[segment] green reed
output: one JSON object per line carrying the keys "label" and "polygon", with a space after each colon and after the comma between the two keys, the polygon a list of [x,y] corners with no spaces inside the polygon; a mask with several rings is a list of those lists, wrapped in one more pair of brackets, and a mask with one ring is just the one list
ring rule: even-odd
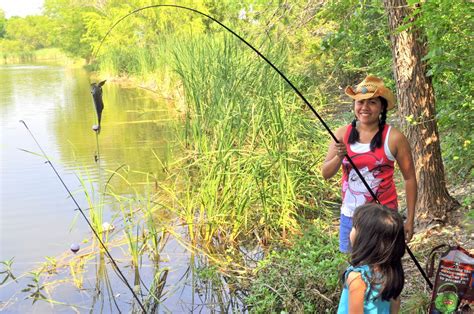
{"label": "green reed", "polygon": [[175,48],[176,37],[162,33],[155,39],[156,43],[150,43],[145,46],[138,46],[134,43],[130,45],[114,46],[102,51],[98,59],[97,70],[104,76],[139,78],[137,84],[141,86],[146,85],[150,88],[159,90],[164,96],[176,89],[176,81],[172,79],[174,76],[169,73],[170,69],[168,63],[171,52]]}
{"label": "green reed", "polygon": [[[97,234],[102,235],[102,241],[107,242],[109,234],[103,227],[104,221],[104,213],[106,206],[111,202],[107,200],[107,196],[104,192],[108,185],[102,183],[101,178],[94,179],[88,167],[84,166],[80,174],[76,175],[81,185],[88,208],[89,219],[92,226],[97,233]],[[98,239],[93,238],[94,244]],[[111,181],[109,177],[107,181]],[[114,174],[111,175],[113,178]]]}
{"label": "green reed", "polygon": [[154,277],[149,289],[149,293],[145,301],[145,306],[150,313],[157,313],[159,306],[162,301],[162,298],[166,297],[165,287],[169,271],[168,267],[161,269],[156,267]]}
{"label": "green reed", "polygon": [[137,188],[137,182],[133,183],[128,181],[127,177],[130,171],[125,168],[126,173],[113,172],[116,177],[129,186],[129,193],[124,195],[122,189],[120,194],[115,193],[112,185],[106,193],[115,198],[122,214],[121,219],[124,226],[124,234],[128,244],[130,254],[132,258],[132,265],[137,269],[140,260],[145,251],[148,251],[151,259],[157,263],[160,261],[160,253],[164,247],[169,236],[165,227],[165,222],[160,221],[162,218],[157,215],[158,211],[162,206],[155,201],[156,196],[157,180],[156,176],[151,173],[146,173],[138,171],[133,171],[133,173],[144,176],[145,180],[140,183],[141,188]]}
{"label": "green reed", "polygon": [[[322,133],[316,130],[303,106],[277,74],[255,55],[247,51],[241,43],[230,37],[201,37],[191,40],[187,39],[177,44],[174,51],[175,69],[182,82],[187,104],[185,123],[185,143],[188,154],[179,171],[184,183],[183,192],[180,198],[185,205],[176,211],[189,226],[192,237],[197,235],[207,244],[217,238],[230,242],[256,234],[265,242],[270,235],[284,236],[288,232],[299,228],[298,219],[299,212],[310,210],[321,215],[321,194],[327,193],[327,186],[314,171],[320,161],[315,153],[326,144]],[[282,69],[284,67],[288,53],[285,46],[272,44],[274,48],[262,47],[264,53]]]}

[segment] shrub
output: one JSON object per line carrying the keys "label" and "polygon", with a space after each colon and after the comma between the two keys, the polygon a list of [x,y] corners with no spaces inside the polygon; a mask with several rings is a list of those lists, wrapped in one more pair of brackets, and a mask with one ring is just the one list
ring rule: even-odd
{"label": "shrub", "polygon": [[344,264],[345,256],[338,251],[338,242],[337,235],[326,225],[319,220],[307,227],[300,239],[295,239],[295,243],[292,248],[276,252],[263,260],[257,270],[256,278],[251,285],[249,295],[246,300],[251,312],[261,313],[276,312],[319,313],[327,311],[333,312],[337,307],[340,291],[339,279]]}

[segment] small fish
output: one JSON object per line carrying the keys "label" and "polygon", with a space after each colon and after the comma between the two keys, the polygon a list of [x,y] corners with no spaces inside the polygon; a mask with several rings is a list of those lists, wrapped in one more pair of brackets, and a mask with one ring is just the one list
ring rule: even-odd
{"label": "small fish", "polygon": [[91,92],[96,110],[98,119],[98,125],[93,125],[93,130],[100,133],[100,129],[102,112],[104,108],[104,104],[102,98],[102,86],[105,84],[106,80],[105,80],[98,83],[95,83],[91,84]]}

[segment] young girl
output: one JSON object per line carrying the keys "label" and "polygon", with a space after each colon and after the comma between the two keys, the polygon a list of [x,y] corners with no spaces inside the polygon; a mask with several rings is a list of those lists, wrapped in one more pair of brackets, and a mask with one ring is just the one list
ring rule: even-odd
{"label": "young girl", "polygon": [[400,215],[395,211],[378,204],[371,203],[363,205],[357,208],[353,217],[353,227],[350,233],[350,240],[352,247],[349,266],[342,277],[344,285],[338,309],[338,314],[355,313],[398,313],[400,303],[398,299],[404,285],[404,272],[402,266],[401,259],[405,252],[405,239],[403,221]]}

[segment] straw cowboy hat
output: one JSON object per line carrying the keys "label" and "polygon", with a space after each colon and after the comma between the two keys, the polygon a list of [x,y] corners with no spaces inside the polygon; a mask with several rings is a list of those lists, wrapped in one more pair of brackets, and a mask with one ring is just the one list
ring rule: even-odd
{"label": "straw cowboy hat", "polygon": [[387,100],[388,105],[386,110],[390,110],[394,108],[396,100],[394,95],[391,90],[384,86],[383,80],[375,76],[369,75],[362,82],[356,86],[355,91],[351,85],[345,88],[345,94],[355,100],[360,100],[372,98],[377,97],[382,97]]}

